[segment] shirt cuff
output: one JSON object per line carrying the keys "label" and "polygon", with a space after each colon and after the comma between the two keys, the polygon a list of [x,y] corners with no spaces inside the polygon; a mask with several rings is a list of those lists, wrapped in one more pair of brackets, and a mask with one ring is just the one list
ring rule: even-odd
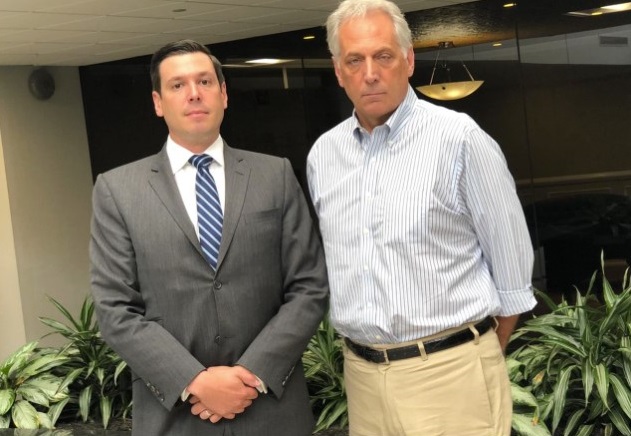
{"label": "shirt cuff", "polygon": [[537,303],[536,299],[534,296],[532,288],[530,286],[524,289],[505,291],[499,291],[499,297],[501,305],[499,316],[511,316],[530,311],[534,308]]}
{"label": "shirt cuff", "polygon": [[259,377],[255,375],[256,379],[258,380],[260,384],[255,388],[257,389],[259,393],[267,394],[268,392],[268,390],[266,385]]}

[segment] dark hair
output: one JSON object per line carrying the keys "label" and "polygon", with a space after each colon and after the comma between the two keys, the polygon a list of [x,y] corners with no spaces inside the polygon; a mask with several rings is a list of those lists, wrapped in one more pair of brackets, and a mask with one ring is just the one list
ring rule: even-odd
{"label": "dark hair", "polygon": [[207,47],[193,40],[181,40],[165,45],[153,54],[150,65],[150,74],[153,90],[160,93],[161,81],[159,71],[159,66],[163,60],[171,56],[200,52],[206,54],[210,58],[213,65],[220,85],[225,81],[221,65],[217,58],[212,55]]}

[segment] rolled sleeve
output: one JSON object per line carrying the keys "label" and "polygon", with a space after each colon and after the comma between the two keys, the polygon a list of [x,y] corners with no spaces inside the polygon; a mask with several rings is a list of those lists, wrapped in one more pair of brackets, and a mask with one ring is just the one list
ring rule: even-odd
{"label": "rolled sleeve", "polygon": [[533,289],[529,286],[522,289],[507,291],[499,291],[499,295],[501,306],[500,312],[497,314],[500,316],[512,316],[532,310],[536,304],[536,300],[533,294]]}

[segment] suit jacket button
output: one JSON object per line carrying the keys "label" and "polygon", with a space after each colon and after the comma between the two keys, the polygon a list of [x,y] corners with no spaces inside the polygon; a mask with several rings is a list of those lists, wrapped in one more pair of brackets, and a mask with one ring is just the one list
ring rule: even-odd
{"label": "suit jacket button", "polygon": [[216,290],[220,290],[222,287],[222,283],[220,281],[216,280],[215,280],[213,284],[214,289]]}
{"label": "suit jacket button", "polygon": [[219,345],[221,345],[223,342],[223,337],[219,335],[217,335],[214,339],[215,343]]}

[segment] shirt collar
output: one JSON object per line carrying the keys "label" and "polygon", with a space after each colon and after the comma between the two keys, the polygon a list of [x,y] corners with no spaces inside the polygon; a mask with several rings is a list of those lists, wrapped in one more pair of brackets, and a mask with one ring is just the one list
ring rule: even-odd
{"label": "shirt collar", "polygon": [[[171,166],[171,168],[174,174],[181,170],[188,162],[191,156],[195,154],[175,142],[169,135],[166,144],[166,150]],[[215,141],[203,152],[213,158],[213,162],[217,163],[223,167],[224,165],[223,141],[220,134]]]}
{"label": "shirt collar", "polygon": [[[412,87],[408,83],[408,90],[402,102],[388,119],[382,126],[385,126],[389,132],[388,137],[391,139],[395,138],[408,118],[418,99]],[[353,112],[353,134],[360,144],[362,141],[362,131],[366,131],[361,126],[357,117],[355,109]],[[395,142],[389,141],[387,146],[392,146]]]}

